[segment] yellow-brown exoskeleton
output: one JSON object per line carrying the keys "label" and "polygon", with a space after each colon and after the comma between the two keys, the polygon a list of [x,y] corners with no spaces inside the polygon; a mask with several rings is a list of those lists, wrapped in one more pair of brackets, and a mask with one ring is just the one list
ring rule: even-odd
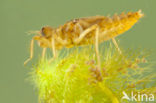
{"label": "yellow-brown exoskeleton", "polygon": [[26,64],[33,56],[33,41],[36,40],[38,41],[40,47],[43,48],[42,57],[44,57],[46,49],[47,48],[51,48],[53,53],[53,57],[50,61],[56,58],[56,50],[59,50],[63,48],[63,47],[68,48],[75,47],[73,46],[78,46],[94,44],[98,63],[98,66],[100,66],[100,60],[98,48],[98,44],[107,40],[113,39],[112,40],[113,42],[118,51],[121,53],[121,52],[115,39],[115,37],[123,33],[131,28],[143,15],[140,10],[137,12],[129,12],[126,14],[122,13],[119,15],[114,15],[112,18],[103,16],[96,16],[84,18],[76,19],[72,20],[57,28],[53,28],[49,26],[46,26],[41,29],[42,30],[37,32],[38,35],[34,36],[31,41],[30,52],[30,58],[25,61],[24,64]]}

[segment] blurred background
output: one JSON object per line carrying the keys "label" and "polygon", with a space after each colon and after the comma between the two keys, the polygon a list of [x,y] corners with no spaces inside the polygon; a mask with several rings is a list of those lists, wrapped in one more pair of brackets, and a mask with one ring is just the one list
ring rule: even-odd
{"label": "blurred background", "polygon": [[[126,12],[131,11],[137,11],[140,9],[145,13],[145,17],[138,22],[132,29],[117,38],[120,39],[120,43],[123,47],[127,48],[138,47],[156,50],[156,34],[155,30],[156,20],[156,14],[155,12],[156,8],[155,3],[156,5],[156,0],[0,0],[0,67],[0,103],[37,103],[38,98],[36,89],[34,87],[28,80],[30,69],[41,51],[42,50],[35,45],[35,55],[33,60],[26,66],[23,65],[23,63],[29,56],[29,47],[30,41],[33,35],[27,35],[26,31],[27,32],[33,30],[40,30],[42,26],[49,25],[53,27],[56,27],[65,23],[65,22],[75,18],[91,16],[100,15],[112,15],[115,13],[119,14],[124,11]],[[156,58],[154,55],[153,58]]]}

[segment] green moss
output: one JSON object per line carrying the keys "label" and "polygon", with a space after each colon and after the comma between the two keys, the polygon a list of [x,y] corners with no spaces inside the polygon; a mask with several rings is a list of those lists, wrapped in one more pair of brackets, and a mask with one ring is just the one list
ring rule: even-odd
{"label": "green moss", "polygon": [[[122,94],[123,91],[129,92],[133,90],[134,91],[152,92],[154,87],[150,86],[147,91],[146,84],[154,77],[150,75],[144,76],[144,72],[151,71],[151,69],[146,62],[145,58],[147,54],[138,50],[125,50],[127,51],[122,50],[122,55],[119,54],[118,51],[114,50],[112,46],[102,48],[102,46],[100,50],[101,64],[101,70],[97,69],[97,64],[95,54],[93,49],[89,47],[86,47],[82,49],[73,49],[70,53],[66,53],[66,55],[62,57],[59,57],[49,65],[48,60],[41,60],[38,65],[33,67],[31,75],[33,82],[38,90],[39,94],[39,101],[45,103],[117,103],[121,102]],[[62,52],[58,55],[63,55]]]}

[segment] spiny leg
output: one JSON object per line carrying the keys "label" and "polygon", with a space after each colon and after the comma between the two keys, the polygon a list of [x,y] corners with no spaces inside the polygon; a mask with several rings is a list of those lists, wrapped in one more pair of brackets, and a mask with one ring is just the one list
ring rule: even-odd
{"label": "spiny leg", "polygon": [[42,59],[44,59],[46,50],[46,48],[43,48],[42,53]]}
{"label": "spiny leg", "polygon": [[75,39],[74,42],[75,43],[77,44],[81,42],[88,33],[96,29],[97,27],[97,25],[94,25],[84,31],[80,34],[79,38]]}
{"label": "spiny leg", "polygon": [[55,45],[55,41],[53,37],[52,39],[52,49],[53,57],[49,60],[49,64],[50,63],[57,57]]}
{"label": "spiny leg", "polygon": [[99,28],[96,28],[95,39],[95,49],[97,60],[97,62],[99,70],[101,69],[101,64],[99,52]]}
{"label": "spiny leg", "polygon": [[30,46],[30,56],[24,63],[25,66],[32,58],[33,56],[33,50],[34,44],[34,40],[32,38]]}
{"label": "spiny leg", "polygon": [[115,39],[116,38],[112,38],[112,40],[119,53],[122,54],[122,53]]}

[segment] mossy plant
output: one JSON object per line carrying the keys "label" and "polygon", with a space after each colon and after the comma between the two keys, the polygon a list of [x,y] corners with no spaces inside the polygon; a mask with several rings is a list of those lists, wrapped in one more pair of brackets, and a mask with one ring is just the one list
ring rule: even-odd
{"label": "mossy plant", "polygon": [[[141,50],[122,50],[122,55],[110,45],[106,46],[100,48],[101,67],[100,71],[97,66],[97,62],[94,50],[92,47],[84,47],[80,49],[73,49],[69,52],[64,53],[62,52],[59,53],[59,57],[57,58],[50,65],[47,59],[41,60],[37,65],[33,67],[31,74],[31,79],[38,90],[39,96],[39,102],[44,103],[121,103],[123,94],[122,93],[124,90],[126,93],[135,92],[154,93],[156,89],[153,85],[155,85],[153,81],[154,76],[152,72],[151,74],[151,69],[148,64],[146,59],[148,53],[146,53]],[[149,72],[147,76],[143,74]],[[148,83],[151,83],[151,85],[147,86]],[[130,101],[125,100],[126,103]]]}

